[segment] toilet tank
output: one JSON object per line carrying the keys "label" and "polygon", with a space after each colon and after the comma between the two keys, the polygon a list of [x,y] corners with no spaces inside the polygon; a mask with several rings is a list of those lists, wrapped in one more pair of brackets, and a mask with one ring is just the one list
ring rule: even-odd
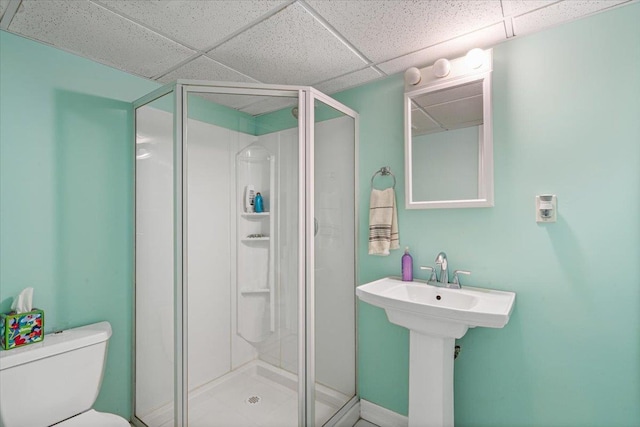
{"label": "toilet tank", "polygon": [[97,398],[103,376],[108,341],[112,332],[108,321],[46,335],[43,342],[16,349],[0,352],[0,427],[43,427],[51,425],[90,409]]}

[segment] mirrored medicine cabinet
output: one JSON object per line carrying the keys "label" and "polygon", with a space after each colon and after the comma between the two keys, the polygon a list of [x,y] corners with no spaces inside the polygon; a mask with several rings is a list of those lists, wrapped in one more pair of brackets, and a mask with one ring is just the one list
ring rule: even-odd
{"label": "mirrored medicine cabinet", "polygon": [[491,90],[492,50],[473,49],[468,56],[449,61],[445,59],[438,60],[431,66],[419,70],[415,68],[407,70],[405,77],[404,115],[405,119],[405,147],[406,209],[493,207],[493,146]]}

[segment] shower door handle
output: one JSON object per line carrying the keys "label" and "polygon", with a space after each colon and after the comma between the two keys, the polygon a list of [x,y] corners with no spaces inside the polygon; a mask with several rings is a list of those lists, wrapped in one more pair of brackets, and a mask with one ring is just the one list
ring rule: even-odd
{"label": "shower door handle", "polygon": [[315,237],[318,233],[319,227],[319,223],[317,219],[317,218],[314,217],[314,235]]}

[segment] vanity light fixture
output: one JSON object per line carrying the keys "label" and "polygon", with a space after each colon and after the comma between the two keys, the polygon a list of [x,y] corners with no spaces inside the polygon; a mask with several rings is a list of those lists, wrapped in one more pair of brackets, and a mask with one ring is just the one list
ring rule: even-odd
{"label": "vanity light fixture", "polygon": [[481,73],[486,67],[487,61],[490,63],[488,59],[489,52],[479,48],[473,48],[467,52],[466,56],[450,61],[444,57],[437,60],[429,67],[419,69],[415,67],[411,67],[406,70],[404,75],[405,85],[406,88],[413,86],[423,86],[442,78],[449,77],[459,77],[468,73]]}
{"label": "vanity light fixture", "polygon": [[484,58],[484,51],[479,48],[474,48],[469,51],[466,55],[466,61],[468,66],[472,69],[476,69],[480,68],[483,64]]}
{"label": "vanity light fixture", "polygon": [[451,64],[447,59],[441,58],[436,61],[433,65],[433,71],[435,76],[439,78],[441,78],[445,77],[450,74],[451,68]]}
{"label": "vanity light fixture", "polygon": [[421,77],[421,73],[419,69],[415,67],[410,67],[412,68],[407,69],[405,73],[405,83],[409,85],[416,85],[420,83],[422,79]]}

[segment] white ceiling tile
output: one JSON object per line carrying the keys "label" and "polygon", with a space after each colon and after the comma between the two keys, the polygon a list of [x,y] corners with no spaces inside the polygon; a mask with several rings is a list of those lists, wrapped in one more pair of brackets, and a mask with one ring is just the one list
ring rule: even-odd
{"label": "white ceiling tile", "polygon": [[627,0],[573,0],[559,2],[545,8],[514,18],[514,34],[517,36],[532,33],[553,25],[585,16],[590,14],[629,1]]}
{"label": "white ceiling tile", "polygon": [[264,99],[241,109],[243,112],[254,115],[263,114],[269,112],[276,111],[285,108],[290,107],[294,107],[298,105],[298,98],[268,97]]}
{"label": "white ceiling tile", "polygon": [[475,32],[419,51],[378,65],[381,70],[388,74],[394,74],[400,72],[404,72],[407,68],[414,67],[421,68],[433,64],[437,59],[442,58],[453,59],[464,55],[471,49],[476,47],[486,49],[506,40],[506,35],[503,24],[499,23]]}
{"label": "white ceiling tile", "polygon": [[383,75],[371,67],[361,70],[315,85],[314,87],[324,93],[331,94],[377,79]]}
{"label": "white ceiling tile", "polygon": [[229,35],[239,30],[274,9],[280,7],[288,2],[283,0],[271,1],[262,0],[254,1],[239,1],[235,0],[225,1],[162,0],[144,1],[96,0],[108,7],[126,15],[167,35],[190,46],[200,50],[209,49]]}
{"label": "white ceiling tile", "polygon": [[251,82],[256,83],[257,81],[224,66],[205,56],[200,56],[156,80],[165,83],[173,82],[178,79],[209,80],[216,81],[239,82]]}
{"label": "white ceiling tile", "polygon": [[192,51],[112,13],[97,5],[87,1],[44,1],[24,0],[9,27],[10,31],[44,42],[105,64],[110,65],[125,71],[147,77],[151,77],[193,55]]}
{"label": "white ceiling tile", "polygon": [[416,0],[396,1],[392,0],[380,1],[354,0],[331,1],[309,0],[308,3],[338,31],[368,58],[376,63],[395,58],[479,29],[502,20],[502,11],[499,1],[423,1]]}
{"label": "white ceiling tile", "polygon": [[534,10],[548,6],[559,1],[560,0],[502,0],[503,11],[505,17],[516,16],[533,11]]}
{"label": "white ceiling tile", "polygon": [[10,0],[0,0],[0,20],[3,16],[5,11],[6,10]]}
{"label": "white ceiling tile", "polygon": [[262,82],[301,85],[308,85],[361,68],[367,64],[361,59],[300,6],[295,3],[284,10],[207,53],[214,59]]}

